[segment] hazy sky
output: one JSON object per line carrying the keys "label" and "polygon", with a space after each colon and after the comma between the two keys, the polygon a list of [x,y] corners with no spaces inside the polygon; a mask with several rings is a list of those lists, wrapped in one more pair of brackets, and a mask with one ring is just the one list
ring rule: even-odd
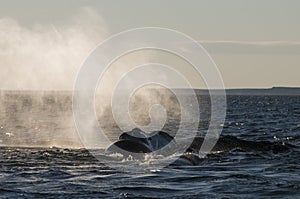
{"label": "hazy sky", "polygon": [[[208,0],[204,1],[200,0],[188,1],[171,0],[167,1],[159,0],[144,1],[138,0],[107,1],[96,0],[74,0],[70,1],[54,0],[49,1],[31,0],[22,1],[10,0],[1,0],[0,5],[0,54],[1,80],[0,87],[9,89],[20,88],[28,82],[38,84],[41,80],[35,76],[47,76],[42,79],[53,83],[53,78],[57,78],[57,86],[65,78],[64,74],[71,75],[70,81],[74,80],[78,67],[91,48],[96,44],[111,35],[132,28],[154,26],[174,29],[189,35],[202,44],[208,51],[220,69],[226,88],[253,87],[292,86],[300,86],[300,24],[300,0],[294,0]],[[63,68],[67,64],[75,66],[70,69]],[[74,49],[70,56],[64,51]],[[52,83],[44,87],[48,89],[51,88]],[[41,67],[45,61],[45,68]],[[77,54],[80,50],[85,52]],[[55,57],[55,63],[51,57]],[[70,88],[70,85],[62,88]],[[20,82],[11,81],[13,79]]]}

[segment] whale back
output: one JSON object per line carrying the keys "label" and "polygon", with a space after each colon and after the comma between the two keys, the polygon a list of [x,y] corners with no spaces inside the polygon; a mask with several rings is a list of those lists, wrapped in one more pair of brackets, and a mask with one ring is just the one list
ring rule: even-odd
{"label": "whale back", "polygon": [[156,131],[149,134],[148,134],[137,128],[136,128],[131,131],[127,132],[121,134],[118,141],[115,142],[105,151],[122,153],[123,154],[128,152],[139,153],[148,153],[156,151],[164,147],[170,143],[171,142],[175,142],[173,137],[166,133],[162,131]]}
{"label": "whale back", "polygon": [[148,138],[148,139],[150,142],[152,147],[155,151],[160,149],[166,146],[172,142],[172,141],[175,142],[174,137],[170,136],[168,133],[161,131],[154,131],[156,132],[152,132]]}
{"label": "whale back", "polygon": [[[220,137],[215,145],[212,150],[214,153],[214,151],[218,151],[227,152],[236,149],[238,149],[246,151],[253,151],[270,152],[277,153],[286,152],[294,148],[294,146],[287,144],[279,143],[275,143],[268,141],[253,141],[243,140],[233,136],[227,135]],[[194,140],[190,146],[187,150],[187,152],[189,152],[198,153],[201,147],[204,140],[204,138],[202,137],[195,137]]]}
{"label": "whale back", "polygon": [[150,145],[150,143],[148,139],[148,136],[144,132],[137,128],[136,128],[131,131],[122,133],[119,137],[119,140],[129,140],[134,141],[139,143],[141,142],[147,145]]}
{"label": "whale back", "polygon": [[137,142],[133,140],[120,140],[114,143],[109,147],[108,147],[106,151],[109,152],[116,152],[127,156],[131,154],[129,153],[150,153],[152,150],[149,146],[141,142]]}
{"label": "whale back", "polygon": [[[162,131],[156,131],[148,134],[139,129],[133,129],[132,131],[126,132],[120,135],[119,140],[115,142],[107,148],[106,152],[120,153],[126,156],[133,156],[138,159],[143,158],[145,153],[150,153],[159,150],[168,145],[169,146],[162,151],[159,151],[160,155],[167,156],[174,153],[174,149],[180,147],[180,144],[176,143],[174,138],[167,133]],[[267,141],[249,141],[240,139],[233,136],[226,135],[219,138],[212,150],[212,152],[216,151],[221,152],[229,152],[236,149],[247,151],[256,151],[278,153],[291,151],[295,146],[289,144],[275,143]],[[197,165],[202,161],[198,155],[204,141],[204,137],[195,136],[193,140],[189,147],[184,154],[179,157],[178,160],[174,161],[171,165],[175,166],[182,165]]]}

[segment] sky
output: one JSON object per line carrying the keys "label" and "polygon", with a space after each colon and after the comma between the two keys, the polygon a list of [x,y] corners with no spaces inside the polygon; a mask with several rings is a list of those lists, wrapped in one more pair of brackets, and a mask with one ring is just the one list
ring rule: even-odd
{"label": "sky", "polygon": [[[62,0],[51,0],[46,1],[34,0],[21,1],[13,0],[8,1],[0,0],[0,67],[1,89],[71,89],[81,64],[95,46],[102,41],[112,35],[132,28],[145,27],[161,27],[177,30],[190,36],[204,46],[218,67],[226,88],[266,88],[276,86],[287,86],[300,87],[300,27],[299,23],[300,15],[300,0],[228,0],[224,1],[212,0],[189,0],[185,1],[173,0],[153,0],[149,1],[131,0],[105,0],[74,0],[70,1]],[[192,78],[192,72],[187,72],[187,76]]]}

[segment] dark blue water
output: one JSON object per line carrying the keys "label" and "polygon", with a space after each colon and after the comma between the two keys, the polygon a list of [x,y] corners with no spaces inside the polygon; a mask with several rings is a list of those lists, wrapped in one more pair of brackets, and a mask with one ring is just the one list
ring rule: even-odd
{"label": "dark blue water", "polygon": [[291,150],[277,153],[271,151],[247,150],[233,149],[228,152],[223,152],[209,155],[197,166],[170,167],[162,169],[136,169],[135,172],[129,171],[124,167],[124,171],[116,170],[105,165],[105,160],[99,161],[92,156],[89,151],[81,149],[39,148],[9,147],[0,147],[0,198],[116,198],[219,198],[264,198],[268,197],[279,198],[300,198],[300,152],[296,147],[300,145],[300,97],[278,96],[228,96],[227,116],[222,135],[231,135],[244,140],[258,141],[268,141],[283,144],[290,144],[297,146]]}

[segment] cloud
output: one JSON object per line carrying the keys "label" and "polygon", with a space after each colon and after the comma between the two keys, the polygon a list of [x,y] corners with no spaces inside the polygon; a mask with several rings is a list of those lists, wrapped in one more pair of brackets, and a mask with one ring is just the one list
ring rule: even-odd
{"label": "cloud", "polygon": [[201,41],[196,41],[199,42],[201,44],[215,44],[240,45],[258,46],[265,47],[285,46],[300,46],[300,41],[247,41],[229,40],[199,40]]}
{"label": "cloud", "polygon": [[299,54],[300,52],[300,41],[276,40],[278,41],[251,41],[231,40],[198,40],[197,42],[202,45],[211,53],[219,53],[224,54],[228,53],[235,54],[270,54],[285,55],[290,54],[288,55],[294,54],[292,55]]}

